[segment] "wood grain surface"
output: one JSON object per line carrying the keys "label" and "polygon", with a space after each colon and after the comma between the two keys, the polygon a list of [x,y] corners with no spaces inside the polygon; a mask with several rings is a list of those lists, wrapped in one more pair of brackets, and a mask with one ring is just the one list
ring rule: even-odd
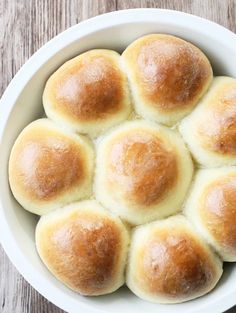
{"label": "wood grain surface", "polygon": [[[34,0],[0,0],[0,53],[1,57],[0,68],[0,96],[18,70],[33,53],[51,38],[71,26],[83,20],[96,15],[112,11],[131,8],[142,8],[140,7],[173,9],[195,14],[209,19],[218,23],[236,32],[236,0],[123,0]],[[63,312],[40,295],[25,281],[10,262],[0,246],[0,313],[59,313]],[[226,313],[236,313],[236,306],[230,310]]]}

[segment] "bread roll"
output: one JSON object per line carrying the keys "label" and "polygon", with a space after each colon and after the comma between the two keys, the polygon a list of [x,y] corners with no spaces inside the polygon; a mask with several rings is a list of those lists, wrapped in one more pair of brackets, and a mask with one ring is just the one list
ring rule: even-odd
{"label": "bread roll", "polygon": [[136,295],[145,300],[160,303],[177,303],[187,301],[203,295],[213,289],[218,281],[222,274],[222,263],[219,259],[202,240],[200,236],[192,230],[192,227],[183,216],[175,216],[162,221],[158,221],[138,227],[134,231],[131,242],[127,273],[127,285]]}
{"label": "bread roll", "polygon": [[236,79],[228,77],[215,77],[212,86],[194,111],[182,121],[179,128],[185,141],[186,141],[197,162],[204,166],[209,167],[236,165]]}
{"label": "bread roll", "polygon": [[44,108],[47,116],[53,120],[63,125],[66,125],[75,131],[88,134],[94,137],[108,128],[126,119],[131,112],[130,101],[127,79],[120,66],[120,56],[117,52],[109,50],[101,50],[97,49],[86,52],[64,63],[49,79],[44,90],[43,99]]}
{"label": "bread roll", "polygon": [[90,141],[82,136],[78,136],[74,134],[58,128],[54,123],[47,119],[41,119],[33,122],[24,129],[17,139],[12,149],[9,162],[9,176],[10,186],[14,196],[19,203],[27,210],[36,214],[41,215],[66,204],[90,195],[94,163],[94,152]]}
{"label": "bread roll", "polygon": [[74,203],[59,210],[57,210],[41,217],[36,229],[36,244],[38,252],[42,260],[51,272],[63,283],[73,290],[83,295],[95,296],[110,293],[122,286],[124,282],[124,271],[126,263],[129,235],[124,225],[119,218],[112,215],[104,210],[99,204],[94,201],[81,201],[83,202]]}
{"label": "bread roll", "polygon": [[132,224],[141,224],[155,219],[164,217],[174,213],[181,209],[181,204],[184,198],[192,177],[193,167],[190,156],[182,140],[177,133],[164,127],[151,122],[139,120],[124,123],[123,125],[117,127],[104,136],[97,144],[97,154],[95,182],[94,189],[96,198],[106,207],[114,212],[127,221]]}
{"label": "bread roll", "polygon": [[162,34],[152,34],[139,38],[128,46],[122,55],[123,68],[127,72],[136,110],[141,116],[167,125],[173,125],[184,116],[190,112],[208,88],[212,78],[212,68],[206,56],[196,47],[190,43],[174,36]]}
{"label": "bread roll", "polygon": [[236,262],[236,167],[227,167],[229,168],[211,169],[207,169],[201,170],[197,173],[195,182],[191,190],[190,196],[186,204],[185,210],[188,217],[198,230],[220,255],[224,261]]}

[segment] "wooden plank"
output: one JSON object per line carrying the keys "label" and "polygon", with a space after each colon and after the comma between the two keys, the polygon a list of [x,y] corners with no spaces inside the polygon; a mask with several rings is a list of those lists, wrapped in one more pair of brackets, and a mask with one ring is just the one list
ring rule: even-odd
{"label": "wooden plank", "polygon": [[224,1],[220,0],[131,0],[125,1],[121,0],[117,0],[117,10],[133,8],[157,8],[170,9],[182,11],[188,13],[197,15],[208,19],[216,22],[236,32],[236,1],[232,0],[228,0]]}
{"label": "wooden plank", "polygon": [[[100,14],[118,9],[123,9],[143,7],[173,9],[195,14],[207,18],[225,26],[236,33],[236,1],[232,0],[121,0],[30,0],[24,1],[0,0],[0,54],[1,58],[0,67],[0,96],[12,78],[18,70],[33,53],[47,41],[62,31],[84,19]],[[60,313],[64,312],[53,305],[35,291],[22,277],[11,264],[0,246],[0,313]],[[230,313],[236,313],[236,307],[227,312]]]}

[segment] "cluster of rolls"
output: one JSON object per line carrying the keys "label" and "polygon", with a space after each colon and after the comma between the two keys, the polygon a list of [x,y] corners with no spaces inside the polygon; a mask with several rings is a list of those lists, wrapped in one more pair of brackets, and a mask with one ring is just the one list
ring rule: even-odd
{"label": "cluster of rolls", "polygon": [[214,288],[222,274],[222,261],[236,261],[236,80],[228,77],[213,77],[212,68],[206,56],[194,45],[174,36],[161,34],[153,34],[142,37],[131,43],[121,55],[114,51],[100,49],[88,51],[66,62],[48,79],[43,95],[43,104],[47,117],[33,122],[24,129],[16,140],[11,152],[9,163],[9,181],[13,195],[23,208],[41,216],[36,229],[36,246],[40,257],[49,270],[63,283],[73,290],[83,295],[100,295],[113,292],[125,283],[138,296],[149,301],[161,303],[174,303],[186,301],[201,296]]}

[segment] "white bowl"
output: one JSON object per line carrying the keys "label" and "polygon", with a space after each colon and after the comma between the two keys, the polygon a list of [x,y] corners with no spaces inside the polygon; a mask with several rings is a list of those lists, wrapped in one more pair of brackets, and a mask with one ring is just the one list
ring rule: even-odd
{"label": "white bowl", "polygon": [[94,298],[82,297],[68,289],[53,277],[41,262],[36,252],[34,240],[34,232],[37,218],[20,207],[11,194],[8,183],[8,161],[9,153],[15,139],[24,126],[41,116],[43,112],[42,101],[42,94],[45,83],[50,74],[66,60],[86,50],[93,48],[108,48],[121,51],[132,41],[138,37],[150,33],[168,33],[179,36],[194,43],[205,52],[210,59],[216,74],[236,76],[236,35],[219,25],[198,17],[175,11],[155,9],[136,9],[114,12],[96,17],[81,23],[60,34],[45,45],[30,58],[17,74],[9,85],[0,102],[0,162],[1,166],[0,179],[0,229],[1,243],[12,262],[29,283],[44,296],[59,307],[71,313],[81,312],[86,313],[101,312],[118,313],[122,312],[137,313],[167,313],[172,312],[191,313],[196,312],[207,313],[212,312],[216,313],[221,312],[236,304],[236,266],[232,264],[225,266],[224,274],[216,288],[206,296],[182,304],[172,305],[161,305],[149,303],[141,300],[134,295],[125,287],[110,295]]}

